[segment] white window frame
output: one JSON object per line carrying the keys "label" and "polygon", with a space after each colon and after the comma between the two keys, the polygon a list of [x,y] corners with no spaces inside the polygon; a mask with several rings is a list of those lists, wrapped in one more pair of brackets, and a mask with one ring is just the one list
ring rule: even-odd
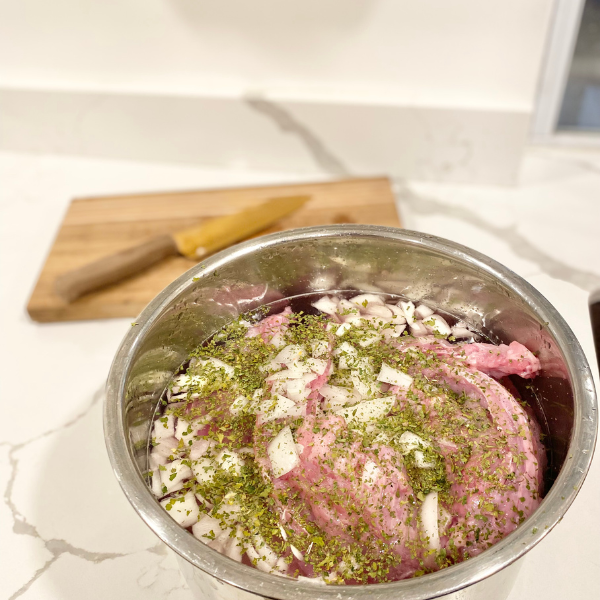
{"label": "white window frame", "polygon": [[586,132],[557,132],[556,129],[579,30],[585,0],[555,0],[553,19],[545,54],[545,59],[540,78],[537,95],[536,107],[532,119],[531,136],[533,143],[579,146],[600,146],[600,135]]}

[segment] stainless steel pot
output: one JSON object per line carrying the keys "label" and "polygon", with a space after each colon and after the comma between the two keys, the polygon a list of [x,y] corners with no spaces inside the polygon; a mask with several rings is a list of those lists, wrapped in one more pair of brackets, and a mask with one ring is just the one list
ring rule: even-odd
{"label": "stainless steel pot", "polygon": [[[593,381],[584,353],[567,324],[546,299],[523,279],[496,262],[466,247],[432,236],[396,229],[371,226],[333,226],[294,230],[263,237],[235,246],[200,263],[161,292],[145,309],[123,341],[115,357],[108,380],[105,410],[105,439],[114,472],[130,503],[150,528],[179,555],[185,577],[200,597],[214,599],[249,599],[258,596],[283,600],[350,599],[388,600],[394,598],[413,600],[440,597],[502,599],[509,593],[518,563],[506,569],[543,539],[564,515],[583,483],[592,458],[597,431],[597,410]],[[499,543],[473,559],[424,577],[392,583],[367,586],[321,586],[266,574],[233,561],[200,543],[173,521],[152,496],[142,475],[147,469],[147,443],[152,416],[158,400],[173,373],[198,344],[242,312],[277,299],[321,291],[350,289],[391,293],[418,300],[463,318],[498,343],[517,340],[539,354],[544,372],[533,381],[532,404],[547,435],[549,488],[540,507],[521,527]]]}

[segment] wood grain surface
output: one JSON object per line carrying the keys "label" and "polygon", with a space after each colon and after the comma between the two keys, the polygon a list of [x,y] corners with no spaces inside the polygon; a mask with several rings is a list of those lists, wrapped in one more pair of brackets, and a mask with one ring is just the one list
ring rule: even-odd
{"label": "wood grain surface", "polygon": [[158,292],[195,264],[192,260],[179,256],[170,257],[126,280],[89,294],[69,304],[54,292],[54,282],[57,276],[104,256],[123,250],[148,238],[199,224],[208,219],[232,213],[274,197],[309,194],[312,198],[304,207],[261,234],[300,227],[341,223],[359,223],[401,227],[388,178],[341,179],[333,182],[164,193],[143,194],[75,199],[71,203],[29,301],[27,309],[32,319],[41,322],[127,317],[135,317]]}

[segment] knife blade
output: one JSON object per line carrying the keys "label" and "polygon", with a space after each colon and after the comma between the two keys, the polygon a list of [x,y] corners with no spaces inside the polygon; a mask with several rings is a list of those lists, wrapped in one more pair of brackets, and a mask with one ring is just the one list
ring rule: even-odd
{"label": "knife blade", "polygon": [[176,232],[155,237],[142,243],[60,275],[56,278],[54,286],[55,291],[65,302],[72,302],[83,295],[131,276],[169,256],[180,254],[197,260],[261,231],[277,221],[303,206],[310,199],[309,195],[275,198],[236,213],[213,219],[203,224]]}

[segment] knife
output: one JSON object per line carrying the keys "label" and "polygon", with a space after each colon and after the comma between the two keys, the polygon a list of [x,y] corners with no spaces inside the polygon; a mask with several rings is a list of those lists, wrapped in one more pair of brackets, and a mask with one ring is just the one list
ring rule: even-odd
{"label": "knife", "polygon": [[273,223],[304,205],[310,199],[309,195],[292,197],[274,198],[231,215],[213,219],[201,225],[185,229],[175,233],[158,236],[133,247],[103,258],[58,276],[55,282],[55,291],[65,302],[72,302],[83,295],[131,276],[169,256],[180,254],[197,260],[261,231]]}

